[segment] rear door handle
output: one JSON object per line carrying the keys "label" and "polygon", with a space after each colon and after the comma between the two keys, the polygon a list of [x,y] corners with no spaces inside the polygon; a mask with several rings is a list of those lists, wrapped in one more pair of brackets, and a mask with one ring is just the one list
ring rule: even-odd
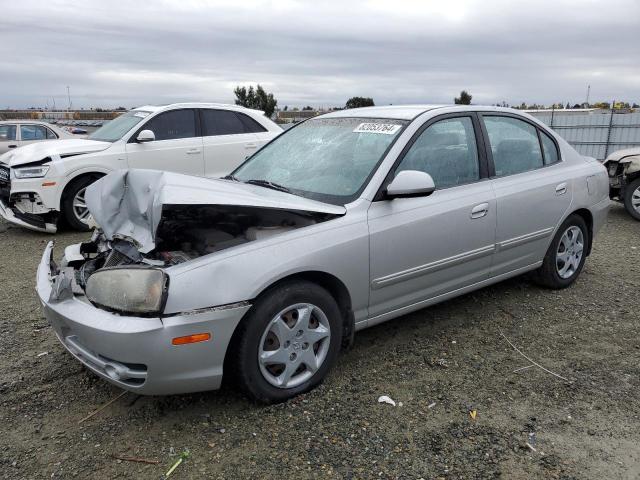
{"label": "rear door handle", "polygon": [[567,183],[565,182],[558,184],[555,189],[556,193],[556,195],[562,195],[566,193],[567,191]]}
{"label": "rear door handle", "polygon": [[247,143],[246,145],[245,143],[245,148],[248,149],[254,149],[258,147],[259,146],[255,143]]}
{"label": "rear door handle", "polygon": [[12,145],[8,145],[8,148],[13,149],[13,148],[17,148],[17,145],[13,144]]}
{"label": "rear door handle", "polygon": [[201,153],[201,150],[199,149],[190,149],[192,150],[187,150],[186,153],[191,155],[192,154],[197,154]]}
{"label": "rear door handle", "polygon": [[476,206],[471,210],[471,215],[469,216],[473,219],[481,218],[487,215],[489,208],[489,203],[483,203]]}

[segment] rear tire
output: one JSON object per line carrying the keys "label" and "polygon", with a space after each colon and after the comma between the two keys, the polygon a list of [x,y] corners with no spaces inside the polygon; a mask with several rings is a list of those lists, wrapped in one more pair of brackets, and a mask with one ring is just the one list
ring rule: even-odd
{"label": "rear tire", "polygon": [[585,220],[577,214],[571,214],[563,223],[558,230],[546,254],[541,267],[533,273],[533,280],[540,285],[552,289],[563,289],[573,284],[580,274],[585,262],[591,240]]}
{"label": "rear tire", "polygon": [[625,187],[625,191],[623,200],[625,208],[630,215],[635,219],[640,221],[640,176],[633,181]]}
{"label": "rear tire", "polygon": [[335,300],[324,288],[307,281],[290,281],[269,290],[258,298],[239,326],[229,350],[231,356],[228,363],[232,379],[246,395],[258,402],[267,404],[281,402],[310,390],[321,383],[335,362],[340,349],[343,326],[341,312]]}
{"label": "rear tire", "polygon": [[73,229],[79,231],[89,231],[91,227],[85,222],[89,215],[88,211],[84,202],[84,192],[88,186],[96,181],[100,177],[96,176],[84,176],[74,180],[67,186],[61,203],[62,213],[68,225]]}

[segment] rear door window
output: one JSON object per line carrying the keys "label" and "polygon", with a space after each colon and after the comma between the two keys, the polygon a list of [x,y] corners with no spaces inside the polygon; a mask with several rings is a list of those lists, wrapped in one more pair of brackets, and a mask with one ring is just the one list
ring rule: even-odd
{"label": "rear door window", "polygon": [[251,133],[265,131],[259,124],[245,115],[226,110],[202,109],[203,129],[203,136],[210,136],[229,135]]}
{"label": "rear door window", "polygon": [[6,125],[0,125],[0,141],[16,141],[16,125],[10,125],[4,124]]}
{"label": "rear door window", "polygon": [[173,110],[166,112],[160,114],[148,121],[142,128],[142,130],[149,130],[153,131],[156,141],[165,140],[169,140],[196,137],[196,126],[195,111],[192,109],[183,109],[179,110]]}
{"label": "rear door window", "polygon": [[537,128],[527,122],[511,117],[490,115],[492,116],[482,116],[489,139],[495,170],[495,175],[498,177],[521,173],[543,167],[543,158],[538,137]]}
{"label": "rear door window", "polygon": [[39,125],[21,125],[20,127],[21,141],[28,141],[43,140],[47,139],[47,131],[46,127]]}
{"label": "rear door window", "polygon": [[57,139],[58,137],[51,129],[47,128],[46,131],[46,138],[49,139]]}
{"label": "rear door window", "polygon": [[544,165],[550,165],[559,162],[559,156],[557,147],[555,143],[547,134],[540,130],[540,134],[542,142],[544,157]]}
{"label": "rear door window", "polygon": [[240,119],[244,125],[246,133],[258,133],[265,132],[268,130],[260,124],[258,122],[247,115],[238,112],[234,112]]}

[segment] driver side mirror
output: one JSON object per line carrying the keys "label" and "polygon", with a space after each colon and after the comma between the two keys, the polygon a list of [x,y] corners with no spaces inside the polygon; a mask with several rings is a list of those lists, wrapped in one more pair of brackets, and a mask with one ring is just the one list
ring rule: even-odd
{"label": "driver side mirror", "polygon": [[153,131],[151,130],[142,130],[138,135],[136,139],[137,143],[143,143],[150,142],[155,140],[155,135]]}
{"label": "driver side mirror", "polygon": [[398,173],[388,186],[386,190],[386,197],[389,199],[407,197],[427,196],[434,192],[436,187],[433,178],[428,173],[415,170],[405,170]]}

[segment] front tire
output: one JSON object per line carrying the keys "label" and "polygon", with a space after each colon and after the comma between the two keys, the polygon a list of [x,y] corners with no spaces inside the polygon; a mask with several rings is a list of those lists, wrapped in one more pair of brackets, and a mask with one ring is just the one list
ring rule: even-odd
{"label": "front tire", "polygon": [[640,176],[633,181],[625,187],[624,200],[624,205],[628,213],[636,220],[640,221]]}
{"label": "front tire", "polygon": [[342,332],[342,316],[339,308],[332,296],[322,287],[308,281],[286,282],[270,290],[258,298],[240,325],[234,337],[235,341],[230,347],[232,375],[241,390],[254,400],[266,404],[281,402],[312,389],[321,383],[335,362],[340,349]]}
{"label": "front tire", "polygon": [[577,214],[571,214],[563,223],[558,230],[543,260],[543,264],[534,274],[533,278],[535,282],[542,286],[553,289],[563,289],[573,284],[580,274],[585,262],[588,249],[591,240],[585,220]]}
{"label": "front tire", "polygon": [[87,187],[98,179],[98,177],[90,176],[85,176],[72,181],[66,189],[62,202],[62,213],[68,225],[75,230],[80,231],[90,231],[87,221],[89,214],[84,197],[85,192]]}

